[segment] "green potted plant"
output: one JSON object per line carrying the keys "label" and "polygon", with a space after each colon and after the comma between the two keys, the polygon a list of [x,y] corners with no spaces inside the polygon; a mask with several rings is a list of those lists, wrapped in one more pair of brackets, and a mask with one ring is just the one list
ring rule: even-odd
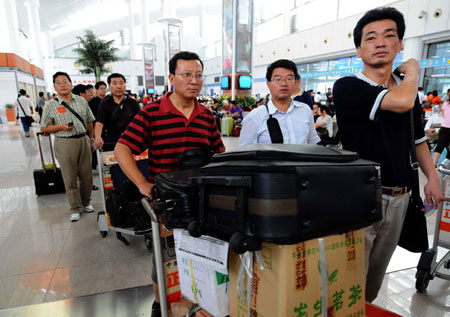
{"label": "green potted plant", "polygon": [[256,99],[253,97],[249,95],[248,95],[244,97],[238,97],[237,100],[238,105],[245,111],[249,111],[255,107],[256,103]]}

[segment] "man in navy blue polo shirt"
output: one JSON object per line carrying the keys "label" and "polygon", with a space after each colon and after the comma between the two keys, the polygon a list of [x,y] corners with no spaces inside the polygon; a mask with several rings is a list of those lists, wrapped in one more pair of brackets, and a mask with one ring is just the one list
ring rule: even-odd
{"label": "man in navy blue polo shirt", "polygon": [[367,228],[365,236],[366,262],[366,300],[372,302],[377,296],[390,260],[398,242],[407,208],[414,175],[410,160],[410,120],[409,113],[413,108],[414,134],[418,162],[428,181],[424,189],[427,202],[432,205],[432,197],[438,205],[443,196],[438,178],[431,160],[421,121],[420,104],[417,97],[419,69],[417,60],[411,59],[398,67],[398,71],[404,75],[403,80],[392,72],[393,60],[402,47],[402,40],[405,30],[405,24],[402,13],[393,8],[385,7],[368,11],[358,22],[354,30],[354,40],[358,55],[363,61],[365,70],[354,77],[343,77],[334,84],[333,95],[340,136],[344,149],[358,152],[361,158],[381,163],[381,172],[383,219]]}

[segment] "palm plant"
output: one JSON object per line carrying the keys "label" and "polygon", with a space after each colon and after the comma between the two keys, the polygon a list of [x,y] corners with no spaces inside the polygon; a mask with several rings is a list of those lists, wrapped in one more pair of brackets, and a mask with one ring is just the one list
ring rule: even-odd
{"label": "palm plant", "polygon": [[92,30],[86,30],[84,37],[78,36],[81,47],[72,50],[80,55],[76,62],[84,67],[80,73],[87,74],[95,73],[96,82],[100,81],[100,75],[107,72],[105,67],[107,63],[117,61],[120,59],[115,55],[118,50],[117,48],[112,47],[113,40],[107,41],[100,39],[94,34]]}

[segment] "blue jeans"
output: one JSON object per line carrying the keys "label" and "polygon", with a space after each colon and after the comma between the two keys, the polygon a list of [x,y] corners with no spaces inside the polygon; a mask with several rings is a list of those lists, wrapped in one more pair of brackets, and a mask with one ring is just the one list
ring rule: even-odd
{"label": "blue jeans", "polygon": [[26,132],[24,133],[28,133],[29,132],[29,128],[30,128],[27,122],[25,117],[20,117],[24,131]]}

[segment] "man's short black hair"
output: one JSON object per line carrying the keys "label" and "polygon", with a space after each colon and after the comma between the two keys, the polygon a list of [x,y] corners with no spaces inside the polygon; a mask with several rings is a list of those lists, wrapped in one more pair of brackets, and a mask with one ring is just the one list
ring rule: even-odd
{"label": "man's short black hair", "polygon": [[404,19],[403,14],[396,9],[392,7],[384,7],[380,8],[376,8],[367,12],[357,23],[357,24],[353,31],[354,41],[355,47],[359,47],[361,45],[362,31],[364,27],[368,24],[376,21],[385,20],[392,20],[396,23],[397,27],[397,33],[400,40],[402,40],[404,36],[405,30],[405,23]]}
{"label": "man's short black hair", "polygon": [[298,80],[300,79],[300,74],[299,76],[298,71],[295,63],[290,60],[282,59],[281,59],[274,62],[268,66],[266,73],[266,79],[269,83],[271,80],[272,74],[275,68],[283,68],[291,70],[294,72],[295,79]]}
{"label": "man's short black hair", "polygon": [[450,91],[450,87],[447,91],[448,94]]}
{"label": "man's short black hair", "polygon": [[126,84],[126,80],[124,76],[125,75],[123,75],[119,73],[113,73],[107,77],[108,86],[111,82],[112,78],[122,78]]}
{"label": "man's short black hair", "polygon": [[53,75],[53,84],[55,84],[55,81],[58,76],[65,76],[71,84],[72,82],[70,77],[67,73],[63,72],[59,72],[61,71],[57,72]]}
{"label": "man's short black hair", "polygon": [[93,89],[94,88],[93,85],[89,84],[87,84],[86,87],[88,89]]}
{"label": "man's short black hair", "polygon": [[44,95],[44,93],[43,92],[39,92],[39,97],[43,97]]}
{"label": "man's short black hair", "polygon": [[230,103],[232,105],[237,106],[237,101],[235,100],[231,100]]}
{"label": "man's short black hair", "polygon": [[105,82],[104,81],[100,81],[95,84],[95,88],[96,90],[99,89],[100,86],[104,85],[106,87],[107,86]]}
{"label": "man's short black hair", "polygon": [[86,94],[87,86],[82,84],[79,84],[74,87],[73,86],[72,93],[79,96],[80,96],[81,93]]}
{"label": "man's short black hair", "polygon": [[26,90],[22,89],[19,90],[20,95],[22,95],[22,96],[26,95]]}
{"label": "man's short black hair", "polygon": [[181,51],[176,54],[170,59],[169,64],[169,73],[171,74],[175,74],[178,59],[179,60],[197,60],[200,62],[203,72],[203,63],[197,54],[192,52],[186,51]]}

